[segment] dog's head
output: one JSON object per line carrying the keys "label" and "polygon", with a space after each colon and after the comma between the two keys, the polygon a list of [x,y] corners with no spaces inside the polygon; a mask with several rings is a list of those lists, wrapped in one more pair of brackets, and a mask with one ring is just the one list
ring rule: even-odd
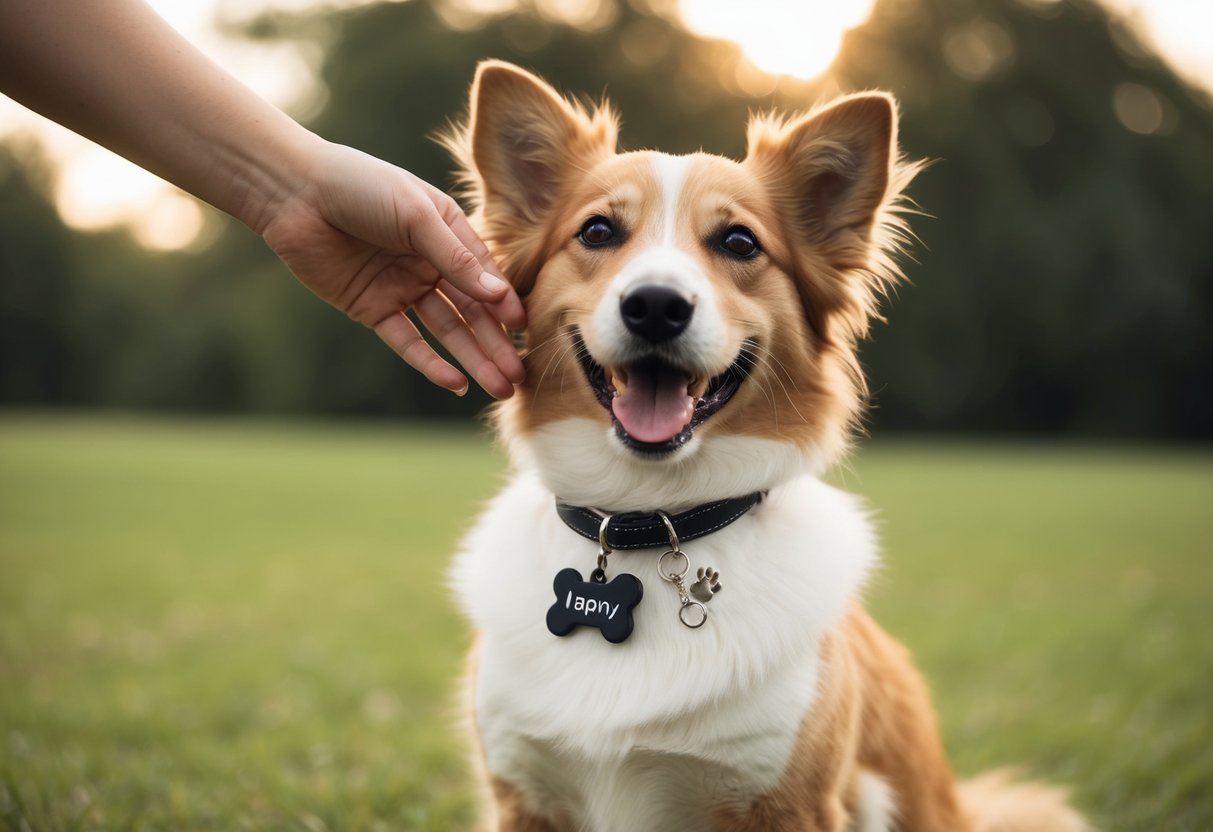
{"label": "dog's head", "polygon": [[900,275],[891,258],[905,232],[895,208],[916,167],[898,159],[895,102],[881,93],[848,96],[796,119],[754,118],[749,125],[747,156],[740,162],[702,153],[676,157],[649,151],[616,154],[617,122],[607,106],[591,112],[562,98],[542,80],[514,66],[492,60],[479,66],[471,94],[471,118],[446,141],[463,167],[474,206],[473,220],[526,303],[530,323],[525,342],[526,382],[498,411],[498,425],[516,459],[538,468],[547,485],[563,499],[619,510],[680,507],[766,488],[806,469],[819,469],[842,454],[866,392],[856,357],[856,341],[866,333],[881,293]]}

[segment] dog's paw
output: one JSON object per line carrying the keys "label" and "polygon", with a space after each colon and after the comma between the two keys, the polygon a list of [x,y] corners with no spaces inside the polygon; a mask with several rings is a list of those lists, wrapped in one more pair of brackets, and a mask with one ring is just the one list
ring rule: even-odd
{"label": "dog's paw", "polygon": [[719,573],[711,567],[699,567],[697,571],[697,580],[690,586],[690,594],[698,601],[702,603],[708,602],[722,589],[719,579]]}

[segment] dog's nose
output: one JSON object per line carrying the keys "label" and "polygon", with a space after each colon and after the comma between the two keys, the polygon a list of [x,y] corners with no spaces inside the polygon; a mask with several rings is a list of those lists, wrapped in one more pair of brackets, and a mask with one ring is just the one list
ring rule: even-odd
{"label": "dog's nose", "polygon": [[672,339],[685,330],[691,319],[694,309],[693,304],[681,292],[662,286],[644,285],[631,290],[620,299],[620,314],[629,331],[653,344]]}

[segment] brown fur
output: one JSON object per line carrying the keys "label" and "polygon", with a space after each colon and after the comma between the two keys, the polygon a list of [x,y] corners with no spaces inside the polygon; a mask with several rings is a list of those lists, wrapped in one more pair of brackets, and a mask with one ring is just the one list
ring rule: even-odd
{"label": "brown fur", "polygon": [[[683,199],[691,214],[679,234],[705,236],[725,221],[747,223],[759,236],[767,256],[753,263],[723,262],[697,246],[703,267],[717,287],[739,348],[745,339],[757,339],[757,370],[730,410],[703,427],[705,431],[764,436],[818,448],[829,462],[841,457],[861,413],[866,390],[854,349],[875,310],[875,296],[901,277],[891,258],[905,237],[899,213],[903,190],[919,167],[897,159],[893,103],[886,95],[856,96],[790,123],[762,117],[750,124],[748,158],[742,163],[700,153],[696,160],[698,190]],[[606,106],[590,111],[561,99],[538,79],[508,64],[484,62],[473,86],[470,122],[449,132],[443,141],[462,164],[474,221],[526,303],[531,326],[526,335],[527,382],[499,409],[499,427],[506,433],[525,433],[572,415],[605,414],[595,403],[570,348],[570,329],[587,318],[619,263],[656,231],[648,209],[657,203],[648,152],[615,155],[616,118]],[[588,252],[573,242],[582,221],[596,213],[614,216],[636,232],[618,249]],[[809,194],[814,207],[800,207],[797,195]]]}
{"label": "brown fur", "polygon": [[571,825],[564,821],[551,822],[532,812],[528,807],[520,791],[504,781],[493,777],[491,783],[494,801],[495,819],[487,828],[512,832],[560,832],[572,829]]}
{"label": "brown fur", "polygon": [[1061,788],[1030,782],[1014,782],[1008,771],[994,771],[960,783],[959,795],[972,832],[1090,832],[1091,828],[1081,816],[1067,805],[1066,792]]}
{"label": "brown fur", "polygon": [[823,647],[821,686],[816,704],[804,718],[794,754],[780,786],[743,814],[721,814],[718,829],[733,832],[810,830],[841,831],[856,802],[856,776],[865,771],[880,775],[893,789],[901,828],[926,832],[962,832],[968,827],[954,790],[952,775],[937,734],[935,719],[926,690],[904,650],[879,629],[857,605]]}
{"label": "brown fur", "polygon": [[562,820],[550,821],[531,809],[518,789],[503,780],[493,777],[488,773],[484,751],[479,741],[479,731],[476,724],[472,695],[480,661],[481,639],[477,636],[469,650],[465,662],[461,709],[468,719],[466,729],[472,754],[471,765],[481,786],[482,821],[481,832],[496,830],[503,832],[561,832],[572,827]]}
{"label": "brown fur", "polygon": [[[884,94],[861,94],[793,119],[758,117],[749,125],[747,157],[741,163],[705,154],[694,156],[678,210],[678,244],[697,258],[717,293],[731,344],[755,351],[756,367],[728,407],[699,428],[699,432],[772,438],[818,449],[827,462],[840,457],[862,410],[866,389],[855,352],[884,292],[901,278],[893,259],[908,232],[901,216],[904,189],[920,168],[898,155],[895,104]],[[562,99],[536,77],[508,64],[485,62],[476,73],[470,121],[444,140],[463,166],[476,224],[526,302],[531,326],[526,336],[527,381],[497,415],[505,435],[527,434],[548,423],[573,417],[609,419],[585,382],[573,352],[572,328],[577,326],[593,353],[592,332],[585,324],[621,263],[656,234],[661,193],[647,152],[615,155],[617,120],[606,106],[590,111]],[[958,789],[945,756],[928,693],[905,651],[856,606],[821,646],[820,689],[810,712],[803,717],[794,753],[778,787],[744,809],[721,808],[715,828],[733,832],[842,831],[859,801],[858,780],[865,771],[878,775],[893,792],[899,828],[916,832],[1076,832],[1087,828],[1056,791],[987,777]],[[498,830],[557,832],[572,827],[534,814],[511,784],[492,780]],[[762,243],[763,257],[730,261],[701,243],[722,227],[737,222],[750,227]],[[589,250],[573,240],[587,216],[606,215],[627,231],[619,246]]]}

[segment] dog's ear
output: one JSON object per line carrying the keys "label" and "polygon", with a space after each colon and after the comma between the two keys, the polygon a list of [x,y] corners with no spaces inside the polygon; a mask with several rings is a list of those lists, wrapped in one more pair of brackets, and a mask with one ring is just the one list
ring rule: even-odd
{"label": "dog's ear", "polygon": [[770,118],[753,119],[749,127],[747,164],[755,166],[777,203],[781,213],[793,223],[795,231],[803,235],[807,242],[830,250],[844,261],[834,264],[842,268],[862,266],[863,254],[870,243],[880,208],[886,202],[896,150],[896,111],[892,98],[882,93],[867,93],[849,96],[791,122],[781,123]]}
{"label": "dog's ear", "polygon": [[614,152],[617,134],[616,118],[605,106],[591,112],[560,97],[553,88],[539,78],[512,64],[492,59],[479,64],[471,92],[470,117],[466,125],[443,140],[464,168],[463,175],[476,210],[478,228],[490,242],[503,269],[522,293],[529,289],[541,255],[542,239],[552,207],[559,202],[561,190],[576,182],[597,160]]}
{"label": "dog's ear", "polygon": [[478,67],[471,94],[470,130],[472,159],[485,187],[487,199],[499,200],[522,220],[538,223],[555,200],[561,185],[571,180],[569,174],[588,157],[614,151],[615,138],[614,123],[605,124],[562,99],[549,84],[520,68],[502,61],[483,61]]}
{"label": "dog's ear", "polygon": [[869,318],[875,315],[877,297],[901,276],[892,256],[906,240],[906,226],[898,212],[903,190],[920,168],[920,164],[900,161],[897,146],[897,113],[894,99],[880,92],[850,95],[789,122],[770,115],[752,119],[748,129],[748,150],[745,163],[763,183],[793,242],[798,261],[799,283],[806,296],[810,322],[820,334],[826,333],[833,311],[849,337],[864,335]]}

